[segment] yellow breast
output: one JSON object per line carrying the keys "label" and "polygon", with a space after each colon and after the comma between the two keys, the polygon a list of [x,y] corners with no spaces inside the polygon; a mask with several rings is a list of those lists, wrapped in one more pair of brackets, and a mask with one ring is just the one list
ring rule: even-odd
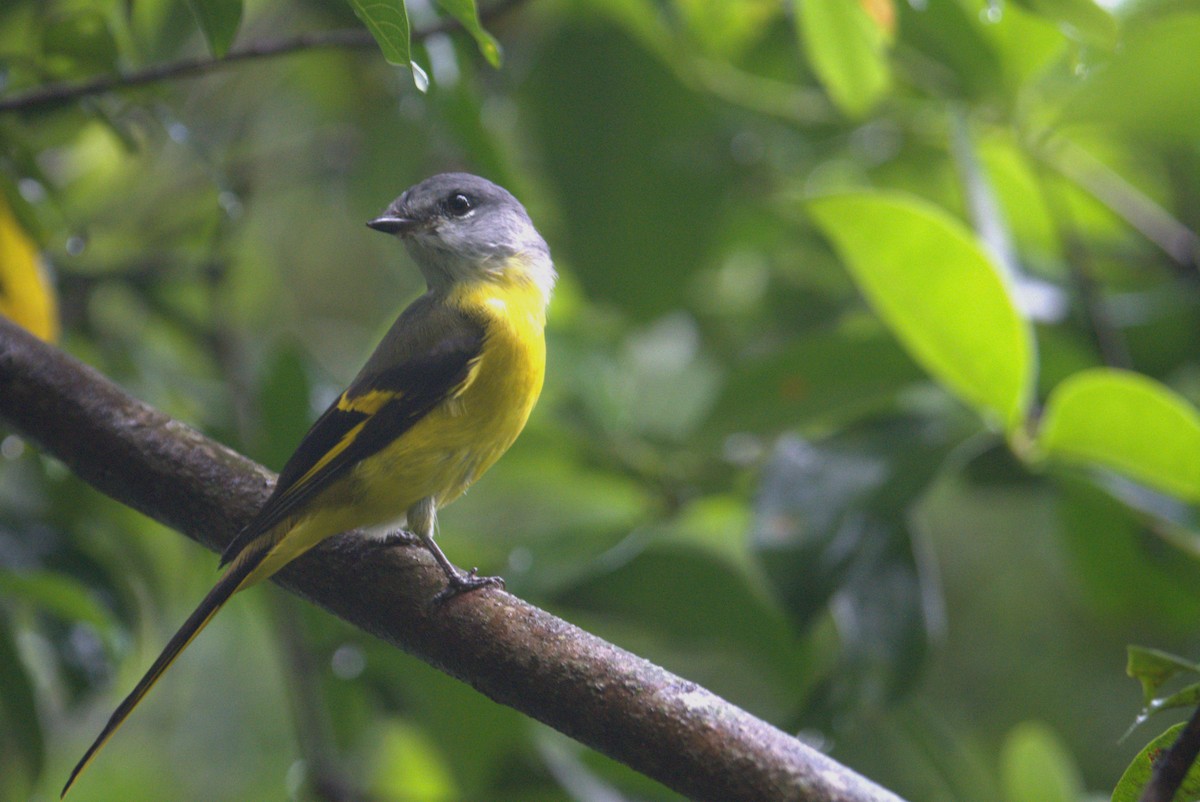
{"label": "yellow breast", "polygon": [[361,482],[355,483],[366,494],[356,499],[360,514],[383,521],[392,520],[422,498],[433,497],[440,508],[457,498],[509,448],[524,427],[542,389],[545,367],[545,295],[532,282],[491,275],[485,279],[456,286],[446,301],[484,322],[486,335],[483,347],[459,393],[436,407],[395,443],[359,467]]}

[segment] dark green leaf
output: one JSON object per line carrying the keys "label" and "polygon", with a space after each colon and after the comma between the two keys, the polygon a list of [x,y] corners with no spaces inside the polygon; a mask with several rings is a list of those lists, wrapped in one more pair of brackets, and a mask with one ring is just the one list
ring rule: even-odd
{"label": "dark green leaf", "polygon": [[957,438],[939,422],[902,417],[871,421],[812,444],[794,437],[782,438],[764,472],[756,506],[753,544],[760,562],[797,627],[806,631],[820,614],[831,608],[842,639],[841,667],[827,689],[836,710],[845,708],[848,697],[863,702],[862,693],[877,695],[868,701],[879,704],[902,693],[915,676],[928,642],[930,618],[941,603],[927,583],[928,566],[922,566],[906,519]]}
{"label": "dark green leaf", "polygon": [[422,93],[428,88],[428,77],[411,57],[411,28],[404,0],[348,0],[355,13],[372,34],[385,58],[391,64],[408,68],[412,71],[414,83]]}
{"label": "dark green leaf", "polygon": [[[1174,744],[1186,724],[1181,723],[1172,727],[1154,739],[1142,749],[1125,770],[1113,791],[1111,802],[1138,802],[1144,788],[1151,778],[1155,764],[1166,750]],[[1200,763],[1194,763],[1189,770],[1175,797],[1176,800],[1192,800],[1200,798]]]}
{"label": "dark green leaf", "polygon": [[[743,573],[718,556],[700,548],[678,544],[653,545],[636,552],[631,541],[625,549],[615,549],[587,575],[556,595],[557,603],[570,606],[578,615],[591,617],[600,628],[620,622],[624,638],[634,638],[631,628],[642,633],[642,648],[660,652],[689,654],[710,677],[698,681],[719,683],[725,693],[736,687],[741,693],[778,704],[788,700],[804,682],[806,657],[778,611],[765,602]],[[755,684],[745,680],[753,675]]]}
{"label": "dark green leaf", "polygon": [[256,457],[271,468],[279,470],[290,456],[312,422],[314,412],[311,402],[311,384],[299,352],[291,348],[281,348],[268,363],[259,395],[259,402],[262,442],[257,444]]}
{"label": "dark green leaf", "polygon": [[13,799],[26,797],[29,783],[42,771],[45,754],[44,736],[37,712],[34,684],[21,658],[6,617],[0,609],[0,689],[0,752],[0,794]]}
{"label": "dark green leaf", "polygon": [[[1142,485],[1099,483],[1092,477],[1058,475],[1057,480],[1063,543],[1071,556],[1071,566],[1099,612],[1132,622],[1149,615],[1160,626],[1172,626],[1182,633],[1191,632],[1200,614],[1200,602],[1194,589],[1200,585],[1200,566],[1191,555],[1166,547],[1164,536],[1181,526],[1174,518],[1174,511],[1159,504],[1147,504],[1149,493]],[[1175,500],[1157,495],[1156,501]],[[1181,532],[1181,540],[1194,537]]]}
{"label": "dark green leaf", "polygon": [[695,92],[682,84],[665,67],[618,32],[594,26],[568,26],[556,32],[541,53],[542,61],[525,82],[533,136],[546,153],[545,163],[555,196],[561,200],[562,229],[556,245],[589,295],[618,307],[626,314],[649,320],[679,307],[687,283],[699,267],[709,263],[725,214],[721,201],[724,183],[733,176],[731,159],[717,120]]}
{"label": "dark green leaf", "polygon": [[725,385],[711,417],[726,432],[743,430],[766,432],[794,426],[801,421],[834,419],[838,421],[861,415],[888,402],[901,389],[923,379],[923,375],[903,349],[882,330],[862,333],[820,332],[808,334],[788,344],[779,352],[763,359],[739,361]]}
{"label": "dark green leaf", "polygon": [[1181,673],[1200,674],[1200,666],[1183,658],[1157,649],[1129,645],[1128,650],[1126,671],[1129,676],[1138,679],[1142,686],[1145,703],[1150,703],[1159,687],[1173,677]]}
{"label": "dark green leaf", "polygon": [[957,438],[939,422],[903,417],[870,421],[820,441],[808,442],[792,435],[781,438],[763,474],[756,504],[753,543],[766,572],[778,589],[790,614],[801,627],[806,626],[858,565],[890,550],[887,544],[895,537],[905,538],[908,533],[895,531],[897,524],[926,487]]}
{"label": "dark green leaf", "polygon": [[[919,63],[909,65],[907,72],[921,80],[924,87],[942,95],[990,98],[1005,86],[1001,60],[995,46],[983,32],[983,24],[974,12],[980,5],[955,2],[896,2],[892,5],[898,12],[900,41],[896,47],[897,58],[917,58]],[[922,69],[925,59],[938,66],[932,70]]]}
{"label": "dark green leaf", "polygon": [[243,9],[242,0],[187,0],[188,5],[196,19],[213,56],[219,58],[225,56],[234,41],[241,20]]}
{"label": "dark green leaf", "polygon": [[49,18],[42,29],[42,46],[45,57],[54,65],[63,64],[71,71],[86,74],[116,71],[118,64],[118,48],[105,16],[95,10],[82,10],[77,12]]}

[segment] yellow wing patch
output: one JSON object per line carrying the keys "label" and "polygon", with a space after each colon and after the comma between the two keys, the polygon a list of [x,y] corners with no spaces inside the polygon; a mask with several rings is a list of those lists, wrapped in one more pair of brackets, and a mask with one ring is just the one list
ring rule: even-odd
{"label": "yellow wing patch", "polygon": [[352,396],[344,392],[337,402],[337,409],[348,412],[352,411],[370,415],[374,414],[386,404],[391,401],[402,397],[404,393],[391,390],[376,389]]}
{"label": "yellow wing patch", "polygon": [[[336,404],[337,409],[344,412],[354,412],[367,415],[374,415],[388,403],[403,396],[402,392],[391,390],[376,389],[352,396],[348,393],[342,393]],[[353,443],[370,419],[369,417],[353,427],[308,470],[292,486],[288,492],[293,492],[303,486]]]}

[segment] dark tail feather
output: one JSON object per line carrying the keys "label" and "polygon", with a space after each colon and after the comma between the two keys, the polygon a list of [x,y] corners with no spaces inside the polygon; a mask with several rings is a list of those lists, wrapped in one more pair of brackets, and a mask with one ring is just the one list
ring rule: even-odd
{"label": "dark tail feather", "polygon": [[66,795],[80,774],[182,652],[203,629],[233,594],[239,590],[245,581],[271,550],[264,548],[235,561],[171,639],[147,672],[114,712],[102,731],[72,771],[61,792],[60,799]]}

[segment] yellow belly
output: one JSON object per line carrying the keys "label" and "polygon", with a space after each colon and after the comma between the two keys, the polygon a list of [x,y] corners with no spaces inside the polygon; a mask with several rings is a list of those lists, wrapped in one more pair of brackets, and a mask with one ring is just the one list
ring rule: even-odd
{"label": "yellow belly", "polygon": [[414,504],[431,497],[438,509],[458,498],[509,448],[523,428],[541,391],[545,371],[544,294],[531,284],[491,280],[460,286],[447,301],[485,318],[487,335],[481,352],[460,392],[433,409],[395,442],[358,464],[346,478],[334,484],[317,499],[309,512],[278,527],[269,537],[276,542],[270,553],[240,587],[256,583],[329,536],[352,529],[399,523]]}
{"label": "yellow belly", "polygon": [[509,448],[523,428],[541,391],[545,370],[544,302],[536,289],[490,282],[465,287],[449,301],[487,316],[487,335],[482,352],[463,389],[431,411],[398,441],[362,463],[353,473],[348,491],[357,515],[366,518],[359,525],[383,523],[400,518],[417,500],[432,497],[439,508],[455,500]]}

